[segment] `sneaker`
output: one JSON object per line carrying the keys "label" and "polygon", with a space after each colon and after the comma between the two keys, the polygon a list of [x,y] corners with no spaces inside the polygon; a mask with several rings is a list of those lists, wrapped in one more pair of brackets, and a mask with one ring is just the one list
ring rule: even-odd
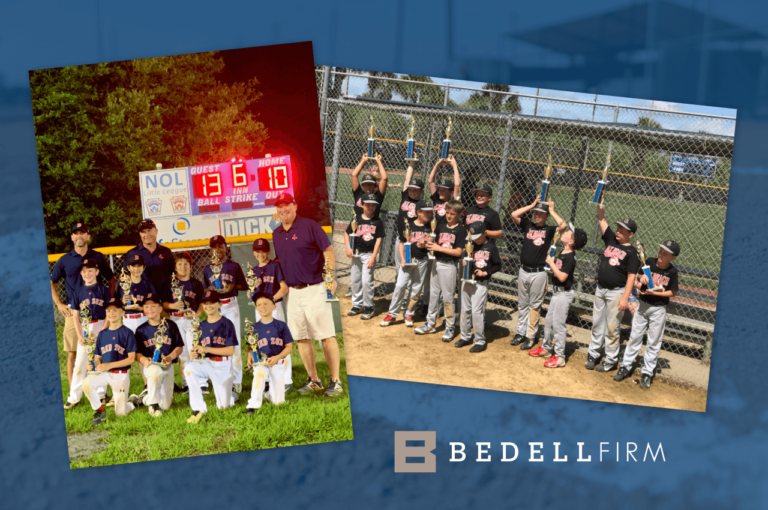
{"label": "sneaker", "polygon": [[299,394],[303,395],[311,391],[319,391],[323,389],[322,382],[320,381],[315,381],[310,378],[308,379],[304,386],[303,386],[297,390]]}
{"label": "sneaker", "polygon": [[418,328],[414,329],[415,334],[421,335],[428,334],[432,334],[436,333],[436,328],[428,323],[425,323],[425,324]]}
{"label": "sneaker", "polygon": [[642,389],[649,389],[652,381],[652,377],[651,376],[647,374],[643,374],[641,378],[640,387]]}
{"label": "sneaker", "polygon": [[149,406],[149,414],[154,417],[161,417],[163,414],[163,412],[157,404],[153,404]]}
{"label": "sneaker", "polygon": [[601,364],[596,367],[596,371],[601,372],[608,372],[616,369],[616,364],[610,365],[603,361]]}
{"label": "sneaker", "polygon": [[367,320],[371,319],[374,313],[374,309],[372,308],[364,308],[362,313],[361,320]]}
{"label": "sneaker", "polygon": [[541,346],[537,348],[532,350],[529,350],[528,353],[530,356],[541,357],[545,357],[551,355],[551,353],[546,349]]}
{"label": "sneaker", "polygon": [[536,343],[535,339],[530,339],[526,337],[524,337],[524,342],[520,345],[520,349],[523,350],[530,350]]}
{"label": "sneaker", "polygon": [[380,326],[383,327],[389,326],[394,320],[395,318],[389,314],[387,314],[385,318],[381,321]]}
{"label": "sneaker", "polygon": [[187,388],[179,386],[178,385],[174,383],[173,393],[185,393]]}
{"label": "sneaker", "polygon": [[100,411],[96,410],[94,414],[92,422],[92,426],[97,426],[104,422],[106,419],[106,411]]}
{"label": "sneaker", "polygon": [[233,391],[238,394],[242,392],[242,384],[234,384],[233,387]]}
{"label": "sneaker", "polygon": [[324,393],[325,396],[331,397],[340,395],[343,391],[342,385],[340,380],[330,380],[329,385]]}
{"label": "sneaker", "polygon": [[352,291],[350,287],[345,293],[344,296],[347,297],[351,297],[352,295]]}
{"label": "sneaker", "polygon": [[142,404],[143,404],[145,399],[148,394],[148,389],[145,387],[142,392],[138,395],[139,402]]}
{"label": "sneaker", "polygon": [[625,379],[631,375],[631,372],[626,366],[622,365],[613,379],[618,382],[619,382]]}
{"label": "sneaker", "polygon": [[354,316],[360,314],[362,310],[361,309],[360,307],[352,307],[354,308],[350,309],[347,315],[350,316]]}
{"label": "sneaker", "polygon": [[469,345],[473,344],[474,343],[470,340],[460,339],[453,345],[458,348],[462,348]]}
{"label": "sneaker", "polygon": [[596,365],[599,358],[592,358],[594,357],[588,355],[588,358],[586,363],[585,364],[585,368],[589,370],[594,370]]}
{"label": "sneaker", "polygon": [[245,413],[246,415],[251,416],[255,414],[256,410],[257,409],[247,408]]}
{"label": "sneaker", "polygon": [[485,351],[487,347],[486,344],[475,344],[470,348],[469,352],[472,353],[476,353],[480,352]]}
{"label": "sneaker", "polygon": [[71,403],[67,401],[64,405],[64,409],[66,410],[70,409],[74,407],[78,404],[78,402],[74,403]]}
{"label": "sneaker", "polygon": [[197,424],[202,418],[205,413],[198,411],[193,411],[191,416],[190,417],[187,421],[187,423]]}
{"label": "sneaker", "polygon": [[566,363],[564,359],[557,356],[552,356],[551,358],[544,363],[544,366],[548,368],[554,368],[563,367],[567,364]]}
{"label": "sneaker", "polygon": [[526,338],[519,334],[516,334],[510,341],[510,345],[514,346],[518,345],[524,341],[525,339]]}
{"label": "sneaker", "polygon": [[404,318],[406,327],[413,327],[414,323],[413,322],[413,315],[411,314],[406,314]]}
{"label": "sneaker", "polygon": [[207,386],[202,388],[202,394],[205,395],[209,395],[210,393],[209,386],[208,388]]}
{"label": "sneaker", "polygon": [[100,402],[102,406],[105,406],[106,404],[106,396],[102,396],[100,399]]}
{"label": "sneaker", "polygon": [[442,337],[442,341],[445,342],[449,342],[453,339],[454,335],[454,329],[452,328],[446,328],[444,335]]}
{"label": "sneaker", "polygon": [[285,392],[286,394],[291,391],[292,391],[294,387],[292,383],[290,384],[286,384],[285,387]]}
{"label": "sneaker", "polygon": [[134,408],[138,407],[139,405],[138,400],[138,396],[134,394],[127,399],[127,401],[132,404],[133,404]]}

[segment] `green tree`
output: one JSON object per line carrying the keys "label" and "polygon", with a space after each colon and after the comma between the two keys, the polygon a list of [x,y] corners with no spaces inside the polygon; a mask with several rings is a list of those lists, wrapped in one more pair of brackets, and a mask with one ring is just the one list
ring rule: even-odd
{"label": "green tree", "polygon": [[499,93],[497,92],[510,92],[510,87],[507,85],[502,85],[486,83],[483,87],[483,92],[473,92],[466,101],[461,106],[468,109],[480,110],[496,112],[520,113],[522,109],[517,96]]}

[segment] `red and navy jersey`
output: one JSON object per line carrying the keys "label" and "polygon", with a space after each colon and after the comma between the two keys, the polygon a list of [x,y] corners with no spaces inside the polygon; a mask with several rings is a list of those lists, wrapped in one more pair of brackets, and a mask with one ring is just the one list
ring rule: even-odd
{"label": "red and navy jersey", "polygon": [[254,332],[257,337],[257,341],[258,351],[268,357],[272,357],[281,353],[285,346],[293,342],[294,340],[286,323],[276,319],[272,319],[272,321],[266,324],[260,321],[254,325]]}
{"label": "red and navy jersey", "polygon": [[[356,251],[363,253],[372,253],[375,247],[376,240],[384,237],[384,228],[382,220],[378,219],[366,219],[361,216],[357,218],[358,224],[354,243]],[[351,222],[346,229],[347,234],[352,234]]]}
{"label": "red and navy jersey", "polygon": [[169,281],[175,268],[175,263],[173,254],[170,249],[158,243],[154,252],[151,252],[140,243],[126,254],[123,266],[128,271],[128,261],[132,255],[139,254],[143,256],[145,267],[144,278],[148,279],[156,289],[162,289],[166,281]]}
{"label": "red and navy jersey", "polygon": [[[280,282],[285,280],[282,273],[279,263],[277,261],[271,260],[266,265],[254,267],[252,268],[254,276],[256,280],[256,286],[254,292],[263,292],[273,296],[280,290]],[[283,301],[281,299],[276,302]]]}
{"label": "red and navy jersey", "polygon": [[476,269],[486,272],[487,276],[474,276],[474,280],[484,281],[489,280],[494,273],[498,272],[501,268],[501,261],[498,249],[495,244],[488,242],[481,245],[474,243],[474,249],[472,255],[472,273]]}
{"label": "red and navy jersey", "polygon": [[[679,291],[678,278],[678,271],[676,267],[671,264],[666,268],[662,269],[657,266],[657,258],[648,258],[647,263],[650,269],[653,283],[655,287],[663,286],[663,290]],[[670,297],[663,297],[648,295],[640,295],[639,299],[651,305],[667,305],[670,301]],[[647,285],[642,285],[640,290],[647,290]],[[640,271],[641,275],[644,272]]]}
{"label": "red and navy jersey", "polygon": [[[415,223],[415,221],[409,221],[409,224],[411,232],[409,241],[411,244],[411,249],[412,257],[416,259],[425,259],[428,255],[428,250],[426,248],[419,248],[417,242],[422,238],[426,240],[429,239],[432,231],[430,225],[424,225],[420,226]],[[400,232],[400,243],[405,243],[406,241],[404,236],[404,232]]]}
{"label": "red and navy jersey", "polygon": [[637,273],[640,266],[639,259],[636,248],[630,245],[626,246],[620,245],[615,238],[615,234],[609,226],[603,234],[602,238],[606,246],[604,253],[600,255],[600,259],[597,276],[599,285],[604,288],[609,289],[613,289],[625,287],[628,273]]}
{"label": "red and navy jersey", "polygon": [[[143,305],[144,300],[148,297],[156,295],[156,290],[153,284],[146,278],[142,277],[142,280],[138,283],[131,283],[129,294],[130,296],[131,304],[136,304]],[[117,296],[116,296],[122,303],[122,299],[125,293],[123,292],[122,288],[118,283],[116,292]],[[127,310],[126,313],[136,313],[131,310]]]}
{"label": "red and navy jersey", "polygon": [[107,287],[100,283],[96,283],[91,286],[82,286],[76,289],[73,302],[75,309],[82,310],[88,307],[90,315],[93,320],[100,320],[105,319],[106,315],[105,310],[105,305],[112,297]]}
{"label": "red and navy jersey", "polygon": [[[238,341],[234,324],[226,317],[222,316],[218,321],[211,323],[207,320],[201,322],[199,329],[202,334],[200,340],[200,345],[204,347],[221,348],[232,346],[238,346]],[[207,353],[205,357],[220,356],[215,354]]]}
{"label": "red and navy jersey", "polygon": [[[219,279],[221,288],[228,284],[240,285],[246,287],[245,277],[241,266],[235,262],[228,260],[220,264],[221,268]],[[211,286],[215,286],[216,279],[213,273],[211,265],[207,265],[204,269],[204,280],[206,287]],[[237,296],[239,290],[233,289],[231,292],[219,294],[221,299],[225,299]]]}
{"label": "red and navy jersey", "polygon": [[[445,248],[464,248],[466,241],[466,231],[464,227],[458,224],[452,228],[449,227],[444,223],[436,228],[437,236],[435,242]],[[461,254],[455,257],[441,252],[435,252],[435,258],[441,262],[454,263],[461,258]]]}
{"label": "red and navy jersey", "polygon": [[[355,199],[354,210],[358,220],[359,221],[362,216],[363,212],[362,196],[366,193],[362,189],[362,184],[357,189],[353,191],[354,199]],[[385,197],[381,192],[377,184],[375,191],[373,193],[378,203],[377,204],[372,219],[379,219],[380,215],[380,211]]]}
{"label": "red and navy jersey", "polygon": [[[183,299],[189,303],[189,308],[196,311],[199,307],[201,299],[204,293],[204,288],[202,284],[199,280],[190,277],[188,280],[184,281],[179,280],[178,285],[183,291]],[[173,292],[170,280],[167,284],[162,295],[162,301],[165,303],[175,303],[176,299]]]}
{"label": "red and navy jersey", "polygon": [[80,287],[84,285],[81,275],[82,264],[84,260],[96,260],[98,265],[99,273],[99,280],[109,282],[114,276],[113,272],[107,260],[103,254],[89,248],[84,256],[80,256],[74,249],[70,252],[64,255],[56,262],[50,276],[50,280],[55,283],[64,277],[67,297],[67,302],[71,309],[75,307],[73,302],[76,290]]}
{"label": "red and navy jersey", "polygon": [[519,226],[525,236],[522,245],[520,260],[522,264],[531,267],[540,268],[544,268],[547,255],[556,231],[558,227],[546,225],[540,227],[525,217],[521,219]]}
{"label": "red and navy jersey", "polygon": [[[134,334],[128,327],[121,325],[118,329],[114,330],[108,329],[104,329],[98,334],[95,345],[94,356],[101,356],[101,363],[112,363],[122,361],[126,359],[130,353],[136,352],[136,340]],[[122,370],[128,369],[129,366],[118,368]]]}
{"label": "red and navy jersey", "polygon": [[[156,349],[156,345],[154,336],[160,325],[152,326],[149,322],[145,322],[137,328],[135,335],[136,341],[136,350],[143,356],[149,358],[153,358]],[[178,347],[185,347],[180,332],[175,322],[171,320],[165,320],[166,330],[164,343],[160,350],[162,356],[167,356]],[[178,357],[172,361],[177,364]]]}

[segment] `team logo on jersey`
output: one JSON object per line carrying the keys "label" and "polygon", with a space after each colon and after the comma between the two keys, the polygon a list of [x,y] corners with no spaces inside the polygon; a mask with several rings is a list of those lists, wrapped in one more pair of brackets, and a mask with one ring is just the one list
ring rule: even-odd
{"label": "team logo on jersey", "polygon": [[441,204],[438,204],[434,206],[435,213],[440,216],[445,216],[445,203]]}
{"label": "team logo on jersey", "polygon": [[487,266],[487,261],[490,255],[490,252],[484,250],[480,251],[477,251],[473,254],[475,262],[475,266],[481,269]]}
{"label": "team logo on jersey", "polygon": [[182,217],[174,221],[173,225],[173,229],[174,233],[178,235],[182,235],[186,234],[190,227],[190,223],[187,219]]}
{"label": "team logo on jersey", "polygon": [[182,213],[186,211],[186,205],[187,199],[183,196],[174,196],[170,198],[171,204],[174,212],[178,213]]}
{"label": "team logo on jersey", "polygon": [[466,221],[465,219],[466,224],[469,224],[477,222],[484,222],[485,220],[485,216],[478,214],[470,214],[466,216]]}
{"label": "team logo on jersey", "polygon": [[610,259],[608,263],[612,266],[616,266],[620,265],[622,260],[626,257],[627,253],[624,251],[612,246],[608,246],[604,252],[604,256]]}
{"label": "team logo on jersey", "polygon": [[447,232],[440,233],[437,241],[440,246],[450,249],[455,241],[455,235]]}
{"label": "team logo on jersey", "polygon": [[562,261],[561,259],[557,259],[556,263],[556,267],[559,269],[562,269]]}
{"label": "team logo on jersey", "polygon": [[148,199],[145,201],[148,212],[151,215],[157,215],[161,213],[162,200],[156,199]]}
{"label": "team logo on jersey", "polygon": [[369,242],[373,239],[376,231],[376,226],[368,224],[359,225],[356,233],[359,237],[360,235],[364,241]]}
{"label": "team logo on jersey", "polygon": [[406,211],[409,218],[415,218],[416,216],[415,207],[415,203],[411,202],[404,202],[401,206],[401,210]]}
{"label": "team logo on jersey", "polygon": [[535,246],[540,246],[544,244],[546,235],[546,230],[529,230],[526,237],[531,240]]}

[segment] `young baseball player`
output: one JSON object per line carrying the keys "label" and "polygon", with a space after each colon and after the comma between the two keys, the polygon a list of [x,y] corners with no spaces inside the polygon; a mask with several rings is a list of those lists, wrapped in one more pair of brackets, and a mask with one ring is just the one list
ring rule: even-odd
{"label": "young baseball player", "polygon": [[410,291],[411,298],[405,313],[405,324],[408,328],[413,326],[413,315],[429,266],[428,253],[426,247],[426,241],[430,238],[431,228],[429,224],[432,217],[432,206],[421,200],[416,203],[415,207],[418,212],[417,218],[408,224],[411,230],[409,242],[411,243],[412,262],[415,266],[406,266],[405,251],[404,243],[406,242],[404,231],[400,232],[398,249],[399,253],[400,271],[393,294],[388,313],[379,326],[385,327],[391,324],[399,314],[404,296]]}
{"label": "young baseball player", "polygon": [[123,310],[123,304],[119,299],[113,298],[106,303],[106,315],[107,327],[99,332],[94,349],[94,360],[98,374],[89,374],[81,385],[95,412],[92,423],[94,427],[106,420],[106,412],[104,404],[99,395],[99,389],[103,388],[108,385],[112,388],[115,402],[115,415],[124,416],[131,412],[137,405],[137,398],[134,396],[127,398],[130,382],[129,372],[130,366],[135,360],[136,342],[133,332],[122,324]]}
{"label": "young baseball player", "polygon": [[[234,324],[220,313],[221,307],[219,293],[207,289],[201,301],[203,310],[207,314],[207,319],[201,322],[199,328],[201,335],[199,344],[192,349],[190,353],[192,359],[185,370],[185,374],[189,385],[190,405],[193,411],[187,423],[198,423],[207,411],[207,407],[203,398],[202,387],[209,378],[213,387],[218,409],[224,409],[234,404],[235,398],[232,394],[233,379],[232,368],[232,360],[234,352],[240,348]],[[202,364],[193,360],[199,357],[205,358]]]}
{"label": "young baseball player", "polygon": [[604,253],[600,256],[597,274],[597,284],[593,308],[593,326],[585,369],[594,370],[600,357],[599,349],[604,346],[605,356],[603,361],[596,369],[601,372],[607,372],[616,369],[620,345],[620,324],[624,311],[628,309],[628,300],[633,288],[636,274],[640,266],[637,251],[629,242],[638,228],[634,220],[626,219],[617,222],[617,229],[615,234],[608,224],[603,206],[597,205],[597,217],[603,240],[606,246]]}
{"label": "young baseball player", "polygon": [[424,184],[422,180],[418,179],[412,179],[414,169],[412,160],[408,165],[401,195],[401,202],[399,208],[396,224],[398,235],[395,247],[395,262],[398,272],[398,276],[401,271],[401,267],[398,260],[399,256],[399,248],[400,238],[404,230],[406,222],[415,220],[417,216],[417,211],[416,204],[421,200],[424,190]]}
{"label": "young baseball player", "polygon": [[[95,259],[84,259],[80,273],[84,284],[77,288],[73,300],[73,304],[78,311],[76,319],[77,349],[70,393],[63,409],[69,409],[78,404],[82,396],[83,390],[82,384],[87,374],[87,363],[88,359],[84,342],[84,335],[89,333],[95,337],[103,328],[106,315],[105,306],[112,298],[108,288],[97,281],[99,272],[98,263]],[[90,318],[90,323],[84,332],[80,313],[87,308]],[[104,399],[106,386],[100,386],[98,390],[99,397]]]}
{"label": "young baseball player", "polygon": [[[344,234],[347,257],[351,259],[351,272],[350,276],[352,291],[352,307],[347,315],[352,316],[362,313],[362,320],[369,320],[374,314],[374,267],[384,234],[384,226],[381,219],[374,219],[374,214],[377,203],[376,197],[372,194],[367,194],[362,196],[363,213],[359,217],[354,239],[355,245],[354,253],[350,245],[352,227],[350,222]],[[356,252],[358,256],[353,256]]]}
{"label": "young baseball player", "polygon": [[[460,178],[456,160],[452,155],[447,159],[439,159],[430,173],[428,181],[430,188],[432,202],[434,209],[434,213],[438,223],[438,226],[445,223],[446,207],[447,202],[452,199],[457,199],[460,195]],[[451,165],[453,169],[453,180],[447,179],[442,179],[436,183],[437,171],[441,165]]]}
{"label": "young baseball player", "polygon": [[[536,335],[538,331],[540,310],[547,288],[547,274],[545,270],[545,261],[556,231],[563,232],[567,226],[560,216],[554,211],[554,203],[540,204],[537,196],[533,203],[525,207],[515,210],[511,215],[514,222],[519,225],[524,236],[521,251],[518,284],[518,324],[517,333],[511,341],[511,345],[523,344],[519,347],[523,350],[530,350],[536,342]],[[550,214],[557,223],[557,227],[545,224]],[[533,209],[533,223],[522,215]]]}
{"label": "young baseball player", "polygon": [[445,333],[441,340],[448,342],[454,338],[455,318],[454,296],[458,264],[466,241],[466,231],[459,223],[460,216],[464,209],[463,204],[456,199],[452,199],[444,206],[445,222],[437,227],[436,232],[437,236],[434,244],[430,237],[427,241],[426,248],[434,252],[436,260],[431,269],[431,289],[426,323],[413,331],[417,334],[432,334],[437,332],[435,328],[441,297],[444,303],[445,319]]}
{"label": "young baseball player", "polygon": [[251,416],[263,404],[263,396],[267,379],[270,383],[267,399],[275,406],[285,402],[284,373],[285,364],[292,350],[293,339],[286,323],[272,317],[272,312],[275,307],[274,299],[269,293],[257,292],[252,297],[260,314],[261,320],[254,324],[254,333],[257,338],[257,349],[262,356],[266,358],[266,365],[254,365],[254,359],[249,344],[248,361],[248,367],[254,367],[254,377],[252,386],[251,397],[248,402],[246,413]]}
{"label": "young baseball player", "polygon": [[[362,180],[358,180],[363,167],[368,160],[367,153],[362,156],[360,161],[351,174],[351,182],[355,203],[354,210],[358,220],[363,213],[364,206],[362,200],[363,196],[369,194],[374,194],[377,203],[373,215],[368,215],[373,219],[379,219],[380,211],[382,205],[388,188],[388,177],[382,162],[381,154],[376,156],[376,166],[370,168],[368,173],[362,176]],[[378,182],[374,174],[378,171],[380,178]]]}
{"label": "young baseball player", "polygon": [[469,225],[476,222],[481,221],[485,223],[486,227],[486,236],[492,244],[495,244],[495,239],[500,239],[502,236],[502,224],[499,214],[489,206],[492,195],[492,189],[488,184],[478,183],[474,190],[476,204],[466,209],[465,225]]}
{"label": "young baseball player", "polygon": [[[216,251],[221,269],[218,281],[218,290],[216,284],[217,279],[210,264],[204,268],[204,282],[207,286],[206,289],[219,293],[221,308],[221,314],[232,322],[235,328],[237,339],[239,346],[241,337],[240,324],[240,312],[237,300],[238,291],[247,289],[245,277],[239,264],[233,261],[227,260],[227,244],[224,236],[216,235],[210,239],[211,256]],[[233,375],[234,391],[239,394],[242,389],[243,366],[240,347],[234,350],[231,366]]]}
{"label": "young baseball player", "polygon": [[[147,395],[139,400],[139,404],[147,405],[150,416],[159,417],[170,407],[173,396],[174,376],[173,364],[177,363],[179,357],[183,351],[184,345],[179,329],[174,321],[162,319],[162,304],[160,298],[155,296],[148,296],[144,302],[144,312],[148,320],[136,329],[136,357],[147,384]],[[162,366],[153,363],[156,349],[156,334],[162,323],[166,329],[158,361]]]}
{"label": "young baseball player", "polygon": [[[586,232],[582,229],[572,227],[563,234],[561,240],[564,248],[557,258],[546,256],[546,263],[551,268],[553,292],[546,317],[544,335],[542,346],[529,351],[529,356],[552,357],[544,363],[545,368],[565,367],[565,351],[567,330],[566,322],[570,305],[573,301],[575,295],[574,274],[576,266],[575,250],[581,249],[586,245],[588,238]],[[554,356],[552,350],[554,341]]]}
{"label": "young baseball player", "polygon": [[657,258],[649,258],[646,262],[650,269],[654,290],[648,289],[648,279],[642,272],[638,278],[641,285],[639,295],[639,305],[634,314],[630,336],[624,355],[621,367],[614,378],[617,382],[629,377],[632,371],[632,365],[639,352],[642,345],[642,338],[647,330],[648,336],[644,358],[640,388],[646,389],[650,387],[654,374],[658,355],[662,342],[666,319],[666,308],[671,298],[677,296],[678,286],[678,270],[671,262],[675,260],[680,252],[680,245],[675,240],[669,240],[661,244]]}
{"label": "young baseball player", "polygon": [[144,256],[140,254],[132,254],[127,261],[127,265],[130,275],[130,289],[127,294],[123,290],[119,284],[115,295],[124,303],[125,312],[124,325],[130,329],[135,333],[137,328],[147,320],[143,312],[143,302],[146,297],[155,295],[156,291],[155,286],[144,276],[145,268]]}
{"label": "young baseball player", "polygon": [[[471,344],[472,332],[474,326],[474,344],[470,349],[471,354],[484,351],[487,347],[484,331],[484,318],[488,292],[488,283],[494,273],[498,272],[501,268],[501,259],[496,245],[488,240],[485,222],[479,221],[469,225],[469,235],[473,243],[472,263],[473,267],[474,282],[462,282],[461,337],[455,344],[455,348],[461,348]],[[462,267],[467,263],[462,259]]]}

